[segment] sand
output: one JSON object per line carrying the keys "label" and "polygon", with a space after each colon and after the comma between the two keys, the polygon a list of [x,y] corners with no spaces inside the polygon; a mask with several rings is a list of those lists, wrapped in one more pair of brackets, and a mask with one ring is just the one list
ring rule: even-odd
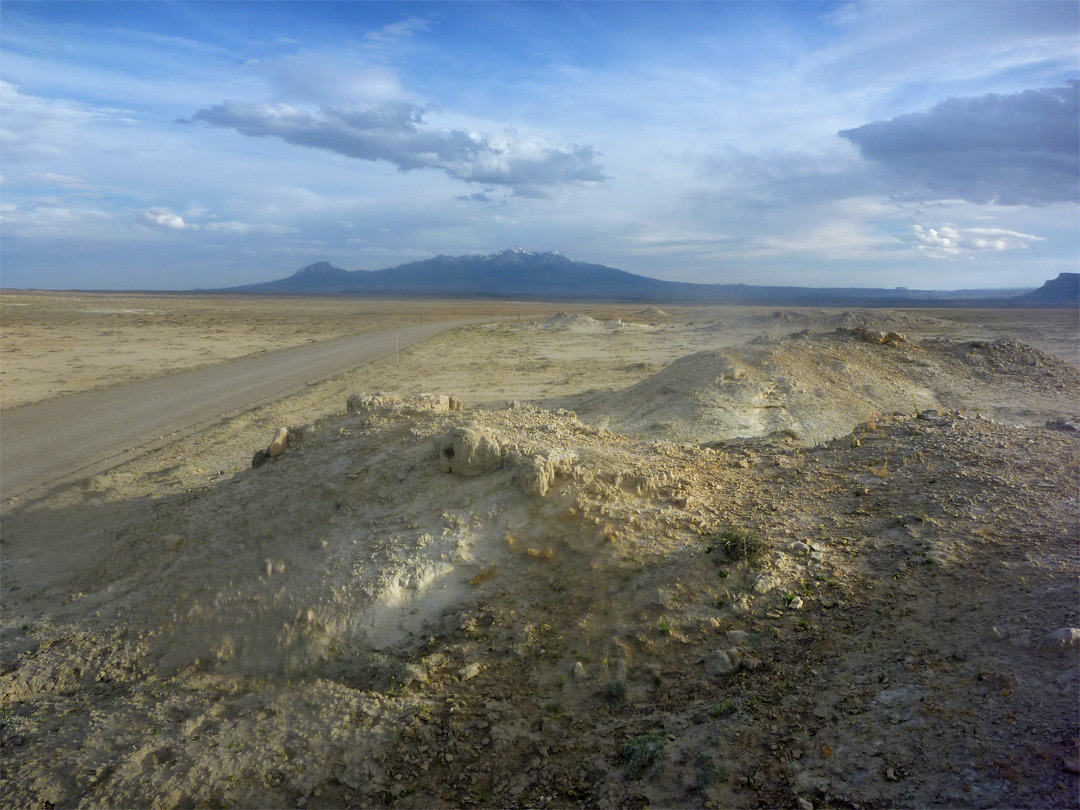
{"label": "sand", "polygon": [[[544,306],[519,313],[480,303],[511,319],[454,330],[400,354],[251,411],[35,502],[4,503],[0,735],[4,806],[304,807],[561,806],[1074,806],[1079,652],[1043,637],[1079,623],[1075,534],[1080,479],[1074,313],[781,310]],[[439,455],[453,429],[468,426],[488,443],[476,475],[446,473]],[[359,323],[358,312],[308,299],[306,317],[328,338]],[[315,431],[257,469],[249,463],[281,427],[311,423]],[[250,318],[295,329],[280,303],[244,299]],[[869,345],[847,330],[866,324],[907,334],[902,345]],[[457,411],[421,392],[454,395],[466,404]],[[163,347],[166,332],[144,324],[148,346]],[[127,374],[145,373],[156,348],[140,355]],[[4,377],[14,401],[35,397]],[[353,401],[350,393],[396,393]],[[214,328],[237,330],[233,315]]]}

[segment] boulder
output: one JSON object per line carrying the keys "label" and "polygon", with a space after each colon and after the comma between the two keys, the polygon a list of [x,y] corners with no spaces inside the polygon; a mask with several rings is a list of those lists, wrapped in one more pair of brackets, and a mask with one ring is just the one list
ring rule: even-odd
{"label": "boulder", "polygon": [[1036,652],[1040,654],[1051,654],[1058,653],[1080,646],[1080,629],[1071,627],[1063,627],[1044,635],[1036,645]]}
{"label": "boulder", "polygon": [[704,661],[705,673],[710,677],[714,677],[735,672],[738,668],[738,664],[731,659],[726,651],[718,651],[706,657]]}
{"label": "boulder", "polygon": [[395,394],[379,393],[372,394],[364,393],[355,393],[348,396],[346,403],[348,413],[358,413],[368,411],[409,412],[440,411],[461,411],[464,407],[463,401],[448,395],[424,393],[405,398]]}
{"label": "boulder", "polygon": [[401,407],[402,401],[398,395],[378,393],[373,394],[361,393],[356,393],[349,396],[346,403],[348,412],[353,413],[382,409],[392,409]]}
{"label": "boulder", "polygon": [[307,441],[314,437],[316,429],[314,425],[308,424],[306,425],[290,427],[288,430],[288,437],[290,446]]}
{"label": "boulder", "polygon": [[506,463],[508,468],[512,470],[525,493],[542,496],[546,494],[554,480],[555,470],[552,460],[544,456],[525,456],[517,452],[512,452],[507,457]]}
{"label": "boulder", "polygon": [[861,327],[855,330],[855,334],[864,342],[877,345],[884,344],[888,338],[885,332],[867,327]]}
{"label": "boulder", "polygon": [[289,446],[289,430],[283,427],[278,429],[274,438],[266,450],[266,454],[272,458],[276,458],[282,455]]}
{"label": "boulder", "polygon": [[458,427],[432,440],[443,471],[468,476],[476,476],[495,471],[503,467],[503,450],[499,441],[494,434],[481,427],[475,425],[464,427]]}

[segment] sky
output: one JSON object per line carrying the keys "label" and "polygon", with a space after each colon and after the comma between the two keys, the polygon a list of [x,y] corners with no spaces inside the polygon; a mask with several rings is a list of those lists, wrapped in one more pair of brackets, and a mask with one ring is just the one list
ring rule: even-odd
{"label": "sky", "polygon": [[349,270],[384,268],[440,255],[486,254],[517,246],[665,279],[715,283],[944,289],[1036,286],[1080,265],[1080,3],[1030,2],[727,3],[33,2],[4,1],[0,6],[0,285],[11,288],[178,289],[223,287],[272,280],[321,260]]}

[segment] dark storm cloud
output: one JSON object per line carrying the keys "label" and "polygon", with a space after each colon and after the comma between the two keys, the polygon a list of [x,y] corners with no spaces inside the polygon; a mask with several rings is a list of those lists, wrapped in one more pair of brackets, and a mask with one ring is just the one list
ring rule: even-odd
{"label": "dark storm cloud", "polygon": [[229,129],[250,137],[277,137],[291,144],[326,150],[357,159],[390,162],[403,171],[425,168],[436,168],[459,180],[510,187],[519,195],[538,196],[555,187],[604,181],[592,147],[561,148],[541,139],[512,136],[497,142],[484,135],[460,130],[436,130],[425,127],[422,107],[404,102],[387,103],[360,111],[322,106],[316,114],[285,104],[257,104],[228,101],[194,113],[193,121]]}
{"label": "dark storm cloud", "polygon": [[1080,83],[1073,81],[1062,87],[1026,91],[1016,94],[947,99],[925,112],[910,114],[837,133],[858,146],[864,156],[885,166],[895,177],[917,182],[938,193],[981,204],[1032,205],[1080,201]]}

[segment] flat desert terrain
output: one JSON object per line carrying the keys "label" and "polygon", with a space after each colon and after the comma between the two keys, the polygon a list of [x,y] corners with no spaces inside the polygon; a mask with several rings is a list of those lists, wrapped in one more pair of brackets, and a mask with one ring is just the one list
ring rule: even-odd
{"label": "flat desert terrain", "polygon": [[1077,311],[710,308],[9,292],[0,295],[0,378],[4,410],[121,382],[419,320],[483,319],[207,427],[97,475],[1,507],[0,805],[7,807],[916,807],[1076,807],[1080,761],[1080,562],[1076,540],[1080,506],[1080,328]]}

